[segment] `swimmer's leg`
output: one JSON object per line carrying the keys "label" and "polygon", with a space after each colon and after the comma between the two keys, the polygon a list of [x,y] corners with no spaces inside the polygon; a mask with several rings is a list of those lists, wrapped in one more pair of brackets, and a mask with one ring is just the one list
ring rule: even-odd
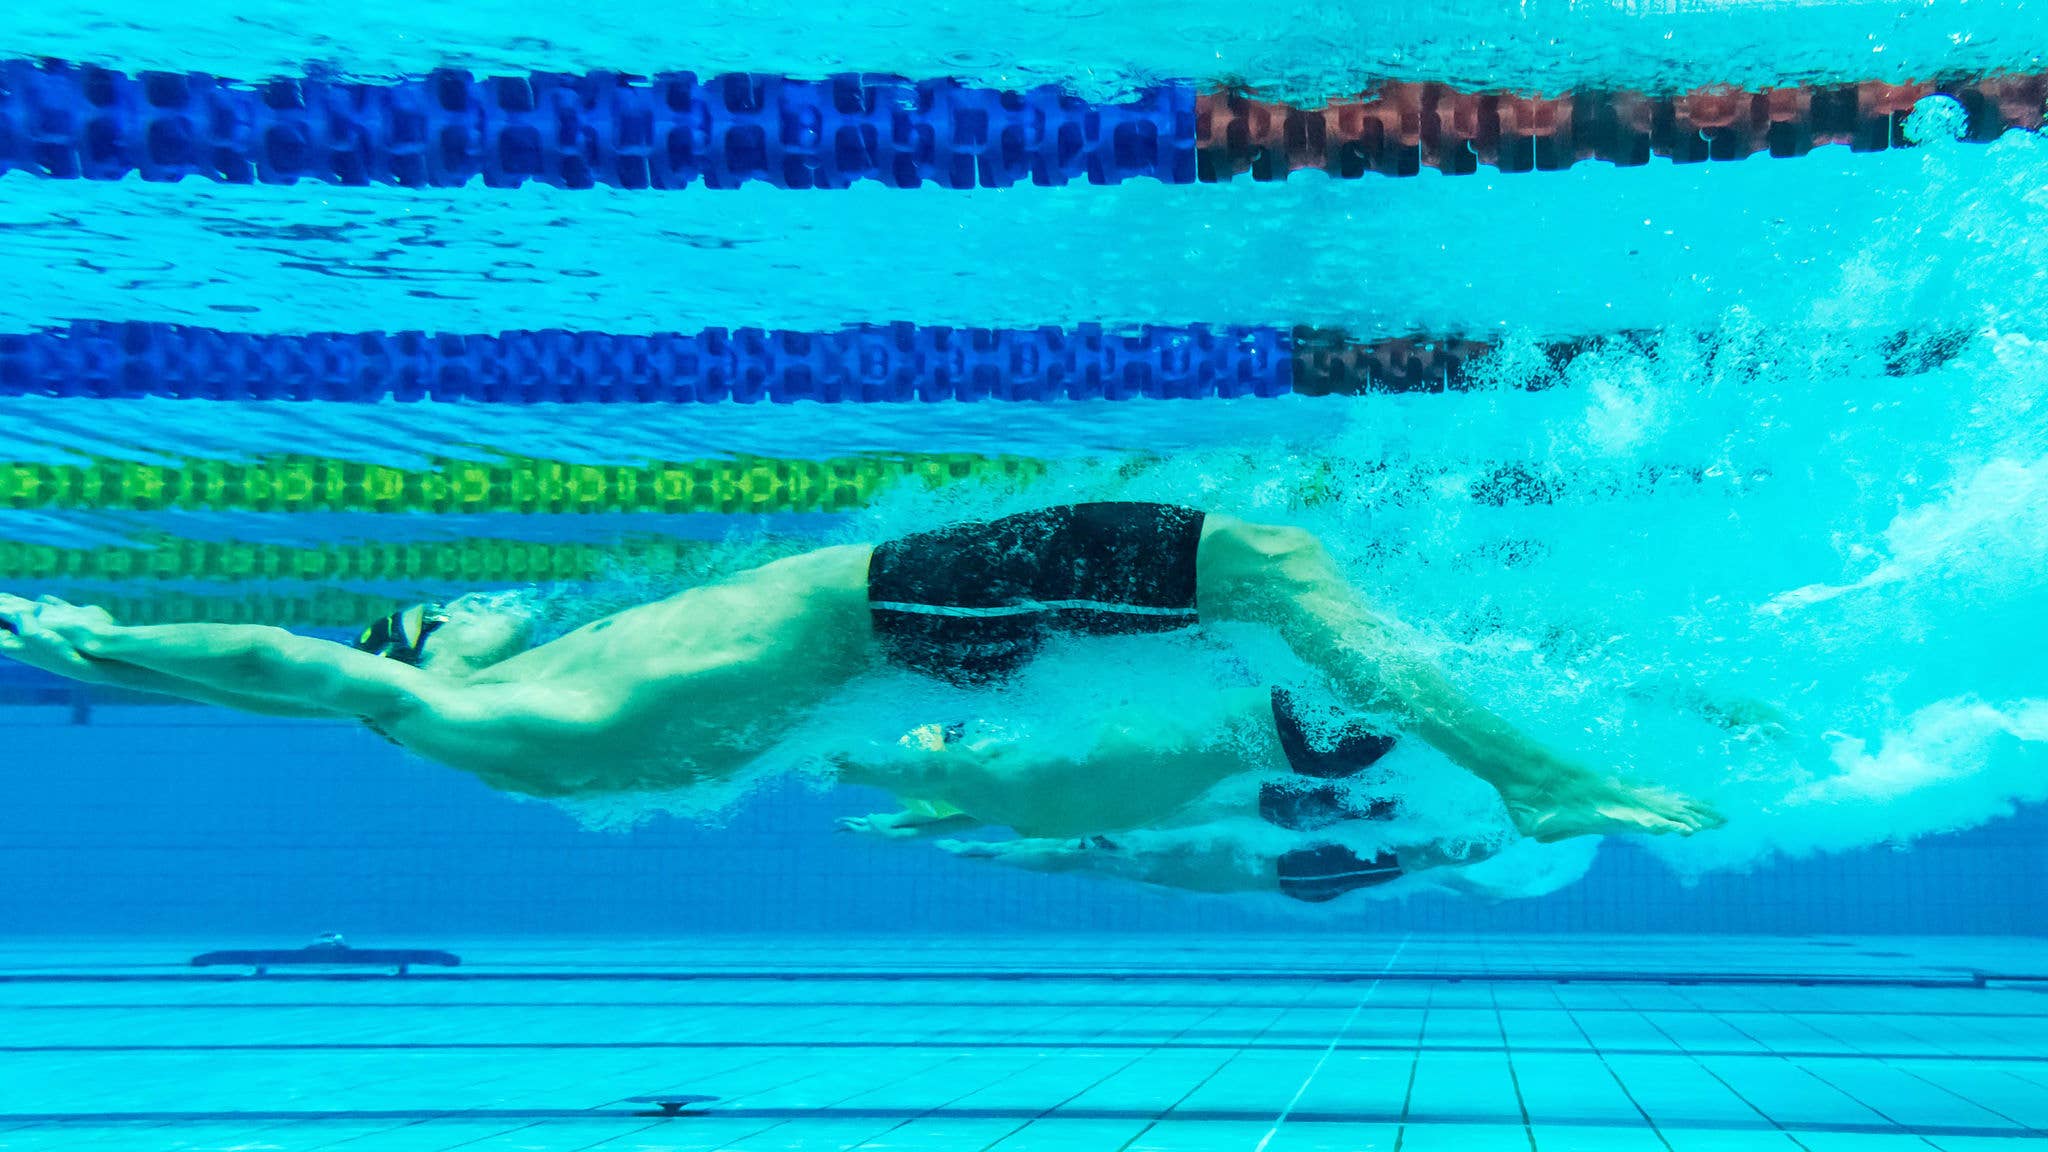
{"label": "swimmer's leg", "polygon": [[1626,783],[1565,760],[1467,697],[1414,648],[1398,622],[1374,611],[1344,579],[1327,551],[1313,535],[1298,528],[1257,524],[1213,514],[1206,518],[1197,558],[1197,603],[1203,619],[1251,621],[1275,627],[1298,656],[1330,677],[1340,694],[1354,707],[1391,713],[1402,725],[1498,790],[1519,830],[1535,839],[1552,841],[1578,835],[1635,832],[1689,834],[1724,822],[1711,807],[1670,791]]}

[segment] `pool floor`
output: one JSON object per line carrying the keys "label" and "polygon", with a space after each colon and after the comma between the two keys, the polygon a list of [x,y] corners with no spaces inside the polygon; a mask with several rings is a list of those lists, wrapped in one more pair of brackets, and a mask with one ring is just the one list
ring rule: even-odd
{"label": "pool floor", "polygon": [[[451,949],[464,964],[400,977],[307,970],[192,969],[188,955],[245,941],[14,941],[0,950],[0,1149],[426,1150],[889,1149],[1336,1151],[1399,1150],[2013,1149],[2048,1132],[2048,941],[2020,938],[1320,937],[1291,939],[738,939],[647,941],[377,941]],[[632,1097],[716,1096],[698,1115],[666,1117]]]}

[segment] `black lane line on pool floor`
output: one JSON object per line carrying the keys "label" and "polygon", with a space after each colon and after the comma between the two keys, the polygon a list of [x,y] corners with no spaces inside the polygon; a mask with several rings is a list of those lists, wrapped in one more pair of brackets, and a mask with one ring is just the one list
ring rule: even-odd
{"label": "black lane line on pool floor", "polygon": [[[646,1050],[886,1050],[916,1048],[940,1050],[1051,1049],[1075,1051],[1112,1051],[1162,1047],[1190,1051],[1321,1051],[1329,1045],[1314,1042],[1202,1041],[1167,1043],[1156,1040],[1117,1041],[1081,1039],[908,1041],[775,1041],[513,1042],[234,1044],[93,1045],[0,1045],[0,1054],[120,1054],[269,1052],[283,1054],[468,1051],[623,1051]],[[1765,1056],[1817,1060],[1863,1059],[2028,1064],[2048,1064],[2048,1054],[1983,1053],[1955,1054],[1920,1052],[1888,1053],[1789,1050],[1781,1051],[1687,1049],[1693,1055],[1721,1058]],[[1503,1050],[1499,1045],[1415,1045],[1353,1042],[1336,1044],[1331,1051],[1354,1052],[1498,1053]],[[1591,1049],[1567,1046],[1517,1046],[1515,1052],[1530,1055],[1587,1055]],[[1630,1056],[1669,1056],[1671,1048],[1605,1048],[1608,1054]]]}
{"label": "black lane line on pool floor", "polygon": [[[462,1120],[641,1119],[644,1114],[620,1109],[478,1109],[474,1110],[240,1111],[57,1113],[0,1113],[0,1124],[213,1124],[271,1120],[348,1122]],[[1688,1119],[1684,1128],[1717,1131],[1951,1137],[2015,1137],[2015,1130],[2006,1126],[1955,1124],[1900,1126],[1889,1124],[1772,1121],[1760,1115],[1756,1121],[1715,1118]],[[908,1107],[904,1108],[719,1108],[713,1114],[722,1119],[807,1120],[873,1119],[1020,1120],[1038,1118],[1042,1109],[1030,1107],[937,1109]],[[1271,1123],[1271,1109],[1173,1109],[1164,1114],[1147,1108],[1066,1109],[1038,1121],[1147,1121],[1169,1115],[1176,1121],[1230,1124]],[[1290,1123],[1398,1125],[1402,1119],[1400,1111],[1308,1111],[1293,1112]],[[1478,1112],[1435,1116],[1418,1127],[1521,1126],[1519,1113]],[[1601,1114],[1548,1118],[1546,1126],[1641,1130],[1641,1117]],[[685,1123],[697,1117],[678,1117]]]}
{"label": "black lane line on pool floor", "polygon": [[[223,1001],[171,1003],[133,1002],[101,1002],[70,1004],[0,1004],[0,1012],[165,1011],[257,1012],[275,1010],[373,1010],[516,1009],[524,1011],[571,1011],[581,1009],[731,1009],[774,1010],[788,1007],[783,1001],[663,1000],[502,1001],[466,1000],[404,1001],[333,1001],[274,1001],[239,1003]],[[1037,1008],[1121,1009],[1136,1006],[1165,1011],[1218,1007],[1218,1000],[1168,999],[1143,1001],[993,1000],[940,1004],[883,999],[831,1001],[806,999],[796,1006],[806,1009],[825,1008],[887,1009],[913,1007],[922,1012],[955,1010],[978,1013],[993,1009]],[[1948,1007],[1925,1010],[1904,1010],[1801,1007],[1785,1010],[1758,1007],[1717,1009],[1684,1007],[1657,1009],[1661,1015],[1777,1016],[1781,1015],[1919,1018],[1924,1017],[2017,1020],[2048,1019],[2048,1011],[1959,1010]],[[1222,1006],[1241,1008],[1287,1008],[1298,1001],[1231,1001]],[[1636,1009],[1574,1005],[1569,1011],[1586,1015],[1634,1013]],[[1421,1007],[1416,1003],[1380,998],[1384,1007]],[[1502,1011],[1556,1011],[1508,1006]]]}

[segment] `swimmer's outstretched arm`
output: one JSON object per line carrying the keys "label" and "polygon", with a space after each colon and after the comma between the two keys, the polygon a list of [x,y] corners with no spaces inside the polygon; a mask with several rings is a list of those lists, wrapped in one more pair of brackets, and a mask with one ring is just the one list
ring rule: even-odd
{"label": "swimmer's outstretched arm", "polygon": [[104,625],[113,625],[112,615],[97,607],[79,607],[49,596],[34,603],[0,593],[0,653],[32,666],[87,683],[158,694],[265,715],[304,717],[332,716],[328,710],[207,688],[143,668],[112,660],[86,658],[67,640],[50,629],[51,622],[84,620]]}
{"label": "swimmer's outstretched arm", "polygon": [[103,621],[60,619],[47,625],[48,630],[69,643],[86,665],[125,682],[204,700],[250,701],[300,708],[316,713],[374,717],[385,714],[426,679],[418,670],[334,643],[267,626],[187,624],[128,627]]}
{"label": "swimmer's outstretched arm", "polygon": [[90,659],[75,671],[67,669],[51,669],[84,681],[132,691],[152,693],[259,715],[301,718],[334,718],[342,715],[333,710],[316,706],[214,689],[113,660]]}
{"label": "swimmer's outstretched arm", "polygon": [[125,627],[99,619],[58,616],[46,627],[30,622],[28,627],[69,643],[79,667],[51,669],[90,680],[90,668],[110,661],[161,676],[154,690],[266,712],[279,706],[362,719],[421,755],[485,776],[498,786],[543,795],[559,791],[547,775],[547,764],[590,754],[592,736],[601,736],[617,713],[610,700],[594,692],[543,688],[515,682],[473,685],[434,676],[413,667],[338,644],[266,626],[199,624]]}

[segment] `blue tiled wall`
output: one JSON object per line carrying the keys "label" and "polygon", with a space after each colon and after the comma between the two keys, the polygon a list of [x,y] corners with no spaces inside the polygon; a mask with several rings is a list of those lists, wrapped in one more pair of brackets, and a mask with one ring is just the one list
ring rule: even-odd
{"label": "blue tiled wall", "polygon": [[343,727],[247,721],[182,707],[103,708],[82,728],[60,708],[11,707],[0,784],[0,931],[7,934],[202,933],[292,940],[335,929],[359,940],[398,936],[725,931],[1251,931],[1301,928],[1624,932],[2048,934],[2048,812],[2038,808],[1967,833],[1923,841],[1908,851],[1871,851],[1790,863],[1684,886],[1646,853],[1613,844],[1584,881],[1552,897],[1488,906],[1436,895],[1386,903],[1353,897],[1307,919],[1280,900],[1196,898],[1095,882],[993,870],[910,846],[830,833],[832,816],[882,807],[884,798],[781,788],[760,796],[717,829],[665,818],[629,833],[589,832],[549,805],[509,800],[454,772],[408,758],[363,732]]}

